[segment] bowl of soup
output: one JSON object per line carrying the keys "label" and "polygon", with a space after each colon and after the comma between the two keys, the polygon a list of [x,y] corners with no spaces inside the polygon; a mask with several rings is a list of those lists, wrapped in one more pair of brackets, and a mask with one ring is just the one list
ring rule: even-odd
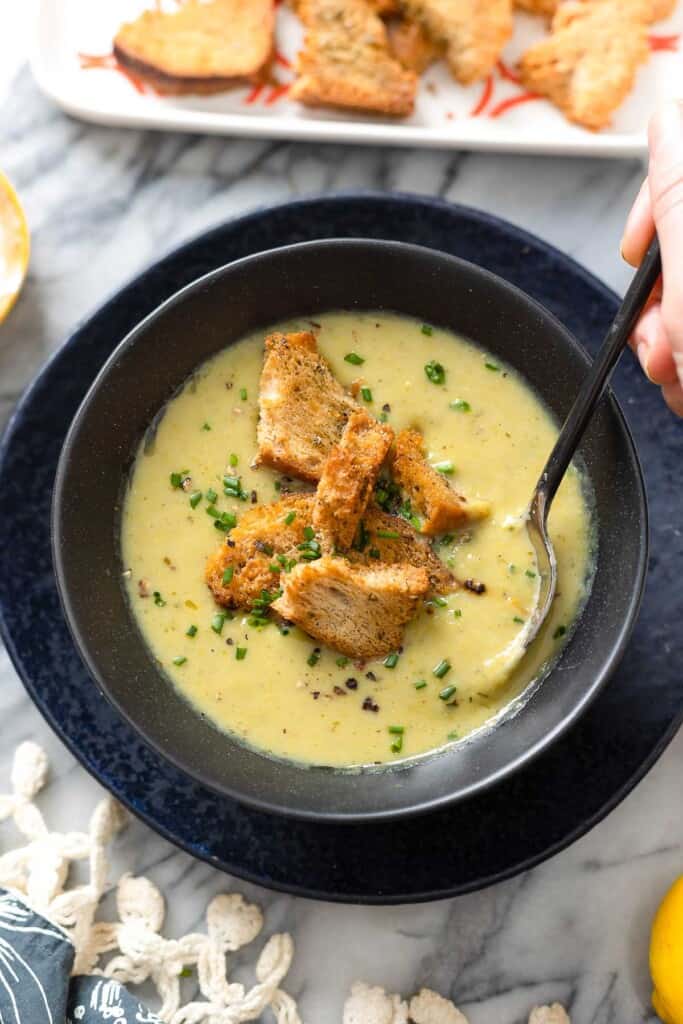
{"label": "bowl of soup", "polygon": [[53,503],[53,552],[64,611],[80,652],[96,684],[154,749],[192,776],[228,796],[266,810],[323,820],[358,822],[424,811],[467,796],[520,768],[570,726],[618,665],[640,605],[647,553],[647,516],[642,478],[630,434],[613,397],[604,399],[555,500],[549,524],[558,558],[558,591],[549,622],[522,659],[509,657],[534,607],[540,577],[523,518],[533,487],[588,367],[588,356],[555,318],[526,295],[483,269],[444,254],[394,242],[335,240],[305,243],[247,258],[202,277],[162,305],[121,342],[97,378],[74,419],[61,456]]}

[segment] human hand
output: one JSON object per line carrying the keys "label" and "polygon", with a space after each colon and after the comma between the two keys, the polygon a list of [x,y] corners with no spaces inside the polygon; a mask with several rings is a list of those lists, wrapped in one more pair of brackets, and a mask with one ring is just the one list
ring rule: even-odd
{"label": "human hand", "polygon": [[661,387],[663,396],[670,409],[679,416],[683,416],[683,101],[668,101],[654,114],[649,127],[649,145],[650,153],[648,173],[628,217],[621,248],[624,259],[635,267],[639,265],[656,231],[659,239],[662,256],[663,275],[635,329],[631,343],[648,378]]}

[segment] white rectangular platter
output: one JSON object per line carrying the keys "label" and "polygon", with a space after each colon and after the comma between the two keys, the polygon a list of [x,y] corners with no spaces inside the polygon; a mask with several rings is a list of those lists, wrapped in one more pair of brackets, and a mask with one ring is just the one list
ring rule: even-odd
{"label": "white rectangular platter", "polygon": [[646,125],[651,112],[664,97],[683,96],[683,1],[671,19],[653,26],[651,36],[652,59],[641,69],[635,90],[617,113],[611,128],[596,134],[571,124],[545,100],[527,97],[513,74],[517,56],[546,30],[542,20],[518,14],[515,32],[495,73],[485,82],[466,88],[455,83],[441,62],[422,76],[414,115],[398,120],[307,109],[287,98],[287,86],[303,33],[295,16],[284,4],[278,8],[276,73],[279,84],[255,89],[240,87],[215,96],[161,97],[133,82],[112,66],[87,59],[109,54],[117,28],[149,5],[142,0],[41,0],[30,66],[41,89],[67,112],[79,118],[101,124],[237,136],[427,147],[604,156],[643,156],[646,150]]}

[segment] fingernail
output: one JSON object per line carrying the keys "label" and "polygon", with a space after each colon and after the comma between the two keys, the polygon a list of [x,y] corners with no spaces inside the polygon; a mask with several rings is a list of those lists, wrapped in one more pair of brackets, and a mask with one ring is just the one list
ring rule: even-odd
{"label": "fingernail", "polygon": [[636,351],[638,359],[645,374],[652,383],[652,379],[648,369],[648,364],[650,355],[649,351],[649,347],[646,343],[641,341],[637,345]]}
{"label": "fingernail", "polygon": [[672,144],[680,143],[683,137],[683,111],[679,102],[672,100],[664,102],[652,120],[651,125],[650,142],[652,153],[656,153],[659,149]]}

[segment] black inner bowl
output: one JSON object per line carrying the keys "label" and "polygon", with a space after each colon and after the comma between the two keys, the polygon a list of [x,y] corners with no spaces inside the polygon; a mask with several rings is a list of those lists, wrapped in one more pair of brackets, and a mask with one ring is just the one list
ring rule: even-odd
{"label": "black inner bowl", "polygon": [[643,482],[630,434],[612,397],[603,400],[579,451],[592,481],[599,532],[599,558],[593,586],[580,625],[550,674],[518,714],[462,744],[403,768],[353,774],[322,768],[306,768],[268,758],[234,740],[197,713],[161,674],[132,619],[121,582],[119,525],[122,485],[142,435],[167,400],[200,363],[249,332],[289,318],[340,309],[391,310],[443,326],[468,337],[519,370],[560,420],[565,416],[589,365],[587,356],[567,331],[545,310],[513,286],[475,266],[438,252],[392,242],[341,240],[307,243],[250,257],[209,274],[172,297],[128,335],[102,369],[74,419],[60,458],[53,503],[53,549],[57,578],[66,616],[79,650],[96,682],[120,711],[154,748],[188,773],[218,791],[267,810],[317,819],[360,821],[430,810],[492,784],[528,761],[574,721],[618,663],[638,611],[647,557],[647,519]]}

